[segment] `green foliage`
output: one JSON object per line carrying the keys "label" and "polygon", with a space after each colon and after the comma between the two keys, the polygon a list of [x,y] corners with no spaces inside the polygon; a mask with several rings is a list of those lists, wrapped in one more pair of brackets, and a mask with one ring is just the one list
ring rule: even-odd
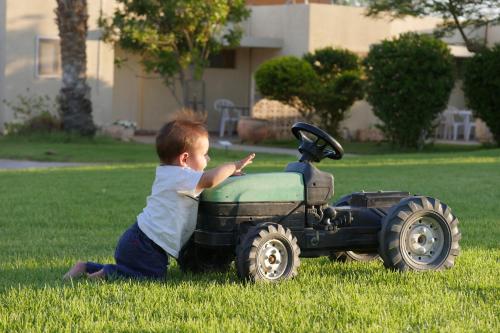
{"label": "green foliage", "polygon": [[349,71],[359,71],[359,58],[353,53],[344,49],[334,49],[330,47],[326,47],[315,51],[314,53],[308,53],[303,56],[303,59],[307,61],[313,68],[322,82],[328,82],[330,81],[344,72]]}
{"label": "green foliage", "polygon": [[304,55],[304,59],[311,64],[319,79],[319,83],[313,93],[314,106],[322,127],[335,136],[339,135],[338,131],[340,122],[344,120],[349,109],[355,101],[363,98],[364,92],[363,82],[361,78],[361,70],[358,56],[350,51],[341,49],[334,49],[330,47],[326,47]]}
{"label": "green foliage", "polygon": [[363,98],[363,85],[358,57],[350,51],[328,47],[304,55],[302,59],[290,56],[272,59],[260,66],[256,73],[256,83],[259,91],[267,97],[281,101],[297,108],[310,121],[316,121],[321,123],[321,127],[334,136],[338,136],[339,124],[345,117],[348,110],[355,101]]}
{"label": "green foliage", "polygon": [[178,76],[185,89],[186,81],[201,78],[203,70],[207,65],[209,55],[218,52],[223,47],[237,47],[243,31],[238,24],[249,16],[249,11],[245,8],[245,0],[161,0],[157,1],[141,0],[117,0],[118,4],[112,18],[101,18],[98,23],[104,30],[104,40],[118,45],[124,49],[139,54],[146,71],[160,75],[175,95],[175,82]]}
{"label": "green foliage", "polygon": [[299,110],[306,116],[308,109],[307,105],[299,105],[300,102],[305,103],[309,102],[309,97],[314,89],[315,83],[319,80],[311,65],[306,61],[294,56],[284,56],[271,59],[262,64],[257,70],[255,75],[256,84],[260,92],[267,96],[268,98],[278,100],[293,106],[299,106]]}
{"label": "green foliage", "polygon": [[429,16],[439,16],[443,18],[443,22],[438,27],[435,32],[437,36],[441,37],[444,35],[451,34],[458,30],[469,51],[476,52],[485,47],[487,41],[483,38],[475,39],[468,36],[468,29],[475,29],[486,26],[495,24],[500,22],[499,0],[440,0],[436,1],[420,0],[367,0],[369,6],[367,13],[368,16],[376,16],[382,13],[390,15],[395,18],[402,18],[406,16],[416,16],[420,17]]}
{"label": "green foliage", "polygon": [[492,49],[486,49],[478,53],[466,63],[463,88],[469,105],[474,111],[476,116],[484,120],[490,129],[498,145],[500,146],[500,52],[500,44],[496,44]]}
{"label": "green foliage", "polygon": [[381,128],[388,139],[392,142],[402,147],[421,147],[428,133],[432,132],[433,122],[438,114],[446,107],[454,82],[452,57],[445,43],[434,38],[413,33],[402,34],[398,39],[386,40],[379,44],[372,46],[365,62],[367,81],[367,99],[373,107],[375,115],[383,122]]}
{"label": "green foliage", "polygon": [[61,121],[58,112],[58,102],[46,95],[42,96],[30,93],[28,88],[26,95],[18,95],[15,101],[11,101],[3,100],[4,104],[13,110],[14,118],[13,122],[4,123],[5,129],[6,135],[30,135],[40,133],[47,133],[61,131],[62,127]]}

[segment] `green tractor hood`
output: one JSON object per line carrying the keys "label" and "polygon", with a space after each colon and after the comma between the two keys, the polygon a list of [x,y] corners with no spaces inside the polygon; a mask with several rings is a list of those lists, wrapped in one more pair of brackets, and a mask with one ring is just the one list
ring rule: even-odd
{"label": "green tractor hood", "polygon": [[302,174],[293,172],[279,172],[275,173],[262,173],[231,177],[226,180],[214,188],[203,191],[200,200],[206,202],[222,202],[226,203],[233,202],[277,202],[304,201],[304,183]]}

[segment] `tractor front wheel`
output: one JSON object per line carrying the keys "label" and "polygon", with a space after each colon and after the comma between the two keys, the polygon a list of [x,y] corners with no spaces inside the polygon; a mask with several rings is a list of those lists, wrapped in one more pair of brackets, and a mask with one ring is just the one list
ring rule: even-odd
{"label": "tractor front wheel", "polygon": [[400,202],[382,221],[382,226],[379,236],[379,253],[383,260],[386,267],[402,271],[413,270],[419,271],[449,269],[454,265],[454,261],[460,250],[459,243],[461,236],[458,226],[458,220],[452,213],[450,208],[436,199],[428,197],[411,197]]}
{"label": "tractor front wheel", "polygon": [[251,228],[243,238],[237,252],[237,265],[238,276],[243,279],[254,281],[275,282],[292,278],[297,275],[297,270],[300,264],[299,254],[300,250],[297,244],[297,240],[293,235],[289,229],[277,224],[271,223],[263,223]]}

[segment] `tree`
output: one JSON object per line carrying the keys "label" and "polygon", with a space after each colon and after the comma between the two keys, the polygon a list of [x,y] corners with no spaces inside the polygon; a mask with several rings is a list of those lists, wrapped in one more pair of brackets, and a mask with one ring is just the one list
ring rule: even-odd
{"label": "tree", "polygon": [[318,79],[317,75],[310,64],[305,60],[292,56],[283,56],[268,60],[261,65],[257,70],[255,74],[255,80],[259,91],[268,98],[279,101],[294,107],[307,119],[311,121],[313,109],[313,103],[312,99],[313,91],[318,87]]}
{"label": "tree", "polygon": [[469,51],[476,52],[486,46],[486,37],[481,40],[470,38],[467,32],[468,28],[476,29],[481,27],[485,27],[500,22],[500,0],[368,0],[369,8],[368,6],[367,16],[376,16],[382,13],[386,13],[395,18],[401,18],[407,16],[439,16],[444,19],[436,31],[437,36],[441,37],[457,30]]}
{"label": "tree", "polygon": [[500,146],[500,95],[497,93],[500,92],[500,44],[496,44],[492,49],[486,49],[479,52],[466,63],[466,67],[464,75],[464,85],[463,87],[469,107],[474,111],[475,115],[484,120],[490,129],[498,146]]}
{"label": "tree", "polygon": [[62,75],[62,86],[59,95],[60,112],[62,120],[63,129],[68,132],[76,132],[82,135],[89,136],[94,136],[96,129],[92,117],[92,106],[90,98],[90,88],[87,84],[86,79],[86,51],[87,23],[88,17],[86,0],[57,0],[57,6],[55,10],[56,16],[56,21],[59,31],[61,49]]}
{"label": "tree", "polygon": [[[187,92],[189,81],[200,81],[204,69],[208,63],[209,56],[221,50],[222,47],[236,47],[242,35],[242,29],[238,24],[249,16],[249,12],[245,5],[245,0],[117,0],[118,5],[112,17],[100,18],[100,25],[104,30],[104,40],[118,45],[122,48],[140,55],[142,64],[147,72],[158,74],[172,93],[180,105],[190,107]],[[176,83],[179,79],[182,89],[181,97],[176,90]]]}
{"label": "tree", "polygon": [[393,143],[403,147],[421,148],[428,133],[432,133],[433,123],[437,116],[446,106],[454,84],[453,69],[453,60],[447,45],[443,42],[433,37],[414,33],[407,33],[394,40],[385,40],[378,44],[372,46],[364,62],[367,79],[367,101],[372,105],[374,113],[383,123],[380,127],[388,139]]}
{"label": "tree", "polygon": [[363,82],[361,78],[361,69],[359,59],[357,55],[345,49],[334,49],[330,47],[326,47],[304,55],[303,58],[310,64],[317,75],[318,79],[318,83],[312,92],[313,106],[321,121],[321,125],[332,134],[339,135],[338,131],[340,123],[345,119],[347,112],[354,102],[363,98],[364,94]]}
{"label": "tree", "polygon": [[262,94],[269,98],[277,100],[297,108],[306,119],[313,122],[319,120],[322,127],[334,136],[338,135],[340,122],[345,118],[348,110],[355,101],[363,98],[363,87],[358,57],[349,51],[327,47],[305,55],[302,59],[292,56],[282,57],[271,59],[260,66],[255,75],[257,87]]}

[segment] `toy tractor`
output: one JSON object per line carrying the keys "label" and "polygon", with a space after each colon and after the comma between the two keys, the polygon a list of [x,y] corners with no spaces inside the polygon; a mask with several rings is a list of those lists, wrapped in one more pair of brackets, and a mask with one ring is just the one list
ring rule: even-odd
{"label": "toy tractor", "polygon": [[334,177],[330,174],[319,170],[312,164],[326,158],[337,160],[343,157],[343,149],[337,141],[321,129],[305,123],[296,123],[292,128],[293,135],[299,140],[300,161],[287,164],[284,172],[254,174],[232,177],[215,188],[203,192],[200,199],[197,226],[192,238],[179,255],[179,267],[185,271],[225,271],[235,259],[238,276],[245,280],[274,282],[295,277],[302,257],[328,256],[333,260],[341,261],[352,260],[357,261],[382,260],[385,267],[401,271],[420,271],[445,269],[453,266],[455,258],[459,253],[459,241],[461,237],[458,227],[458,220],[447,205],[432,197],[412,195],[408,192],[381,191],[373,192],[357,192],[344,196],[333,205],[329,204],[334,192]]}

